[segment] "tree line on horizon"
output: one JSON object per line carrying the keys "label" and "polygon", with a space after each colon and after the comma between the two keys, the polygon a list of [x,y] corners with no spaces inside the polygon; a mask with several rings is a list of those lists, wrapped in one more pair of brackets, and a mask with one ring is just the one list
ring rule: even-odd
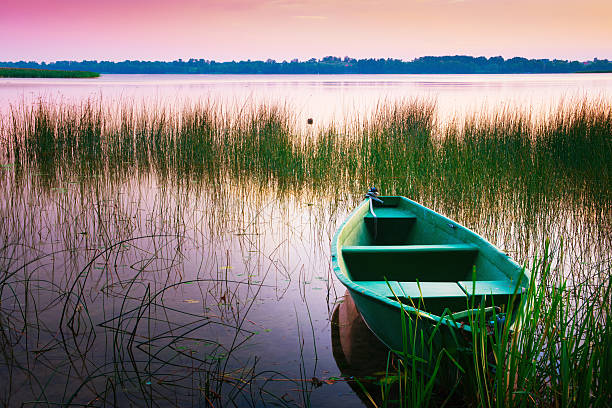
{"label": "tree line on horizon", "polygon": [[213,60],[197,59],[166,61],[151,61],[127,60],[119,62],[90,60],[76,61],[57,61],[49,63],[32,61],[0,62],[1,67],[89,71],[105,74],[490,74],[612,72],[612,61],[596,58],[591,61],[574,61],[554,59],[530,59],[519,57],[505,59],[500,56],[488,57],[456,56],[427,56],[408,61],[397,59],[357,59],[346,57],[342,58],[330,56],[319,59],[312,58],[304,61],[295,60],[278,62],[269,58],[267,61],[255,60],[218,62]]}

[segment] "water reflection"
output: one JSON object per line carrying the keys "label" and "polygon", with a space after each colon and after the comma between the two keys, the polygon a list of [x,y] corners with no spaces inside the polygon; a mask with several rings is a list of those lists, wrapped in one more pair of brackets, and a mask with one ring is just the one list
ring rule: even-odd
{"label": "water reflection", "polygon": [[529,106],[533,114],[545,113],[564,99],[575,97],[598,97],[612,94],[612,74],[464,75],[137,75],[113,74],[94,79],[1,79],[0,84],[0,113],[8,111],[10,104],[15,105],[21,102],[32,103],[41,98],[77,103],[89,98],[101,98],[111,106],[129,100],[137,102],[157,100],[160,105],[171,106],[182,100],[206,100],[241,106],[247,103],[273,102],[289,105],[303,118],[314,117],[317,124],[341,123],[345,118],[369,115],[381,101],[392,102],[406,98],[421,97],[437,99],[439,120],[446,121],[474,110],[489,109],[493,112],[503,106]]}
{"label": "water reflection", "polygon": [[[360,315],[348,291],[343,296],[343,301],[336,306],[333,312],[331,324],[331,333],[334,359],[341,373],[347,380],[351,388],[366,406],[403,406],[399,401],[399,384],[397,380],[398,361],[396,356],[373,334]],[[432,406],[461,407],[467,406],[468,401],[456,391],[460,388],[456,371],[447,368],[447,372],[439,373],[439,380],[435,386],[432,398]]]}
{"label": "water reflection", "polygon": [[[139,114],[130,106],[98,111],[95,103],[72,106],[40,105],[42,110],[16,115],[14,134],[7,125],[0,139],[0,330],[0,377],[10,379],[0,384],[0,403],[9,406],[36,399],[51,404],[70,402],[118,405],[114,399],[163,406],[197,406],[235,404],[306,406],[336,405],[339,398],[347,407],[370,400],[354,380],[344,382],[333,378],[358,377],[374,397],[388,358],[344,296],[344,288],[331,275],[329,246],[336,228],[361,199],[370,182],[387,194],[404,194],[473,229],[522,262],[530,262],[548,237],[554,242],[553,252],[567,254],[555,267],[577,283],[591,284],[608,278],[611,244],[609,187],[552,159],[555,165],[529,174],[494,161],[474,168],[473,149],[494,147],[487,138],[465,148],[467,160],[448,163],[459,143],[437,152],[427,138],[412,138],[427,132],[432,117],[425,115],[425,128],[412,126],[413,113],[424,113],[418,103],[387,125],[383,114],[379,126],[344,139],[334,132],[320,134],[322,143],[308,145],[292,127],[294,117],[273,106],[252,106],[251,114],[236,118],[215,104],[186,110],[181,117],[160,108]],[[524,138],[508,139],[500,150],[508,164],[531,154],[506,154],[522,149]],[[372,135],[381,134],[372,150]],[[397,124],[407,124],[406,131],[397,131]],[[332,313],[338,299],[346,301]],[[588,285],[580,295],[589,296]]]}
{"label": "water reflection", "polygon": [[331,325],[331,332],[334,358],[341,372],[347,376],[362,377],[385,374],[387,366],[387,359],[389,350],[371,331],[367,326],[358,311],[352,299],[347,291],[338,305],[334,308]]}
{"label": "water reflection", "polygon": [[339,304],[334,309],[331,322],[331,335],[334,359],[340,371],[344,377],[348,377],[348,382],[351,388],[366,406],[381,406],[382,400],[380,381],[386,376],[388,359],[392,360],[393,356],[389,354],[389,350],[369,329],[357,310],[352,299],[347,291]]}
{"label": "water reflection", "polygon": [[[147,397],[188,406],[250,397],[251,389],[266,395],[266,402],[282,397],[285,405],[322,405],[340,394],[347,407],[368,399],[354,380],[313,387],[312,378],[375,377],[361,382],[374,397],[381,387],[376,383],[386,369],[387,353],[364,325],[341,286],[332,276],[329,261],[329,244],[336,228],[362,197],[360,186],[327,186],[292,185],[283,189],[262,182],[255,177],[214,179],[195,173],[157,175],[153,170],[133,168],[132,172],[105,173],[82,167],[52,166],[52,174],[44,174],[45,169],[32,163],[23,167],[9,166],[0,170],[5,193],[0,198],[0,288],[1,292],[0,322],[8,334],[1,344],[6,353],[0,361],[0,372],[13,379],[0,390],[12,405],[38,397],[50,402],[66,401],[65,390],[75,394],[73,401],[83,403],[96,398],[128,398],[135,401]],[[570,201],[563,207],[518,208],[513,201],[461,203],[442,195],[419,197],[429,206],[465,224],[525,260],[551,232],[569,237],[564,246],[578,257],[569,259],[576,264],[592,257],[605,271],[610,238],[593,218],[592,208],[577,209]],[[577,265],[586,274],[579,279],[596,281],[599,266]],[[42,388],[36,384],[49,380],[58,386]],[[337,300],[345,301],[330,314]]]}

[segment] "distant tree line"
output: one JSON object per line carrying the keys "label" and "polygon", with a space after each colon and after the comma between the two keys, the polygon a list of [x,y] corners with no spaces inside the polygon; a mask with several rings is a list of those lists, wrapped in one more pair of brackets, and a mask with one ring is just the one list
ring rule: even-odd
{"label": "distant tree line", "polygon": [[518,57],[506,59],[500,56],[494,57],[450,56],[427,56],[408,61],[397,59],[357,59],[346,57],[342,58],[330,56],[320,59],[313,58],[305,61],[292,60],[279,62],[271,59],[264,61],[245,61],[217,62],[213,60],[197,59],[166,61],[150,61],[128,60],[119,62],[107,61],[58,61],[50,63],[29,61],[7,62],[0,62],[2,67],[89,71],[112,74],[289,74],[499,74],[522,73],[563,73],[586,72],[612,72],[612,62],[602,58],[584,62],[577,61],[540,59],[529,59]]}

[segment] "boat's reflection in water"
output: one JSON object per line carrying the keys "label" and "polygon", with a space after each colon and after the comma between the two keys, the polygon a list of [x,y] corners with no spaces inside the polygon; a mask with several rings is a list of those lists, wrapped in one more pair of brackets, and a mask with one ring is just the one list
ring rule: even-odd
{"label": "boat's reflection in water", "polygon": [[[352,389],[367,406],[381,406],[383,402],[382,386],[385,382],[389,385],[387,394],[384,398],[389,406],[400,406],[397,381],[393,381],[397,372],[397,358],[369,329],[359,313],[347,290],[344,297],[344,301],[338,304],[333,311],[331,326],[332,345],[334,358],[340,371],[345,377],[350,379],[348,383]],[[464,401],[459,401],[449,393],[449,383],[445,380],[446,384],[436,387],[431,401],[434,406],[442,404],[448,407],[460,407],[465,405]]]}
{"label": "boat's reflection in water", "polygon": [[[340,371],[345,377],[354,378],[348,383],[353,390],[366,405],[371,406],[373,401],[379,406],[382,399],[380,382],[385,376],[389,350],[369,329],[359,313],[347,290],[344,297],[344,301],[336,305],[332,317],[331,328],[333,355]],[[390,371],[394,370],[390,366]]]}

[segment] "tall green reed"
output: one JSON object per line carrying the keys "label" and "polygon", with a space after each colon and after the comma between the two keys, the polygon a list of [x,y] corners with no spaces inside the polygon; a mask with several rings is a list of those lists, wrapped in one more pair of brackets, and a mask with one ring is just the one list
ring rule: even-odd
{"label": "tall green reed", "polygon": [[562,407],[573,406],[606,407],[612,397],[612,388],[610,384],[610,349],[611,345],[609,304],[612,299],[610,280],[571,286],[560,274],[553,271],[553,260],[547,244],[541,257],[534,259],[531,269],[534,273],[528,292],[523,296],[521,309],[512,317],[516,319],[515,327],[495,325],[493,337],[489,333],[483,322],[473,321],[474,361],[481,364],[472,365],[476,369],[468,371],[471,395],[475,397],[475,405],[488,407],[523,406],[539,406]]}
{"label": "tall green reed", "polygon": [[100,101],[90,100],[77,106],[56,104],[42,101],[36,105],[12,110],[3,129],[3,139],[13,141],[7,155],[24,163],[35,163],[50,172],[60,162],[62,167],[95,166],[114,172],[137,168],[154,168],[160,175],[176,171],[187,178],[191,173],[218,176],[230,174],[235,178],[254,177],[262,182],[299,187],[305,183],[379,184],[384,191],[392,192],[399,189],[414,197],[423,195],[494,201],[500,195],[508,195],[519,189],[521,195],[537,201],[543,196],[559,198],[567,194],[577,201],[596,197],[595,201],[607,200],[606,187],[610,182],[612,111],[610,103],[603,100],[578,100],[559,107],[547,116],[537,117],[516,108],[506,108],[495,114],[478,114],[446,124],[436,123],[435,102],[415,99],[402,102],[381,104],[371,117],[339,126],[329,125],[312,134],[304,132],[287,106],[261,104],[232,109],[209,101],[172,110],[166,108],[123,106],[117,112],[103,106]]}

